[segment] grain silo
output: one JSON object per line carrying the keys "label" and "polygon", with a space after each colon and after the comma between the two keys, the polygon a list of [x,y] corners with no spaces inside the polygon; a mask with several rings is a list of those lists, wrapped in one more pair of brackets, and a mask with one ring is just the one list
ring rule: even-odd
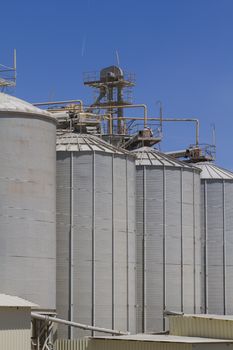
{"label": "grain silo", "polygon": [[233,173],[227,170],[221,168],[210,162],[197,163],[198,167],[202,170],[201,175],[201,214],[202,252],[202,273],[203,277],[202,282],[203,299],[202,301],[204,313],[225,314],[233,314],[233,295],[232,291],[233,285]]}
{"label": "grain silo", "polygon": [[[60,131],[57,138],[57,310],[59,317],[90,325],[135,332],[136,319],[135,312],[135,159],[126,151],[118,149],[94,136]],[[66,328],[60,327],[58,333],[58,338],[79,337],[90,334],[90,332],[76,329],[70,329],[68,333]]]}
{"label": "grain silo", "polygon": [[55,200],[56,188],[55,184],[56,156],[56,121],[50,114],[33,106],[26,102],[0,92],[0,218],[0,292],[15,295],[32,301],[45,309],[55,309],[55,299],[56,247]]}
{"label": "grain silo", "polygon": [[163,315],[163,310],[191,313],[200,312],[200,212],[200,179],[199,170],[148,147],[142,147],[134,152],[137,158],[136,163],[136,192],[137,254],[137,290],[136,294],[137,306],[137,332],[155,332],[167,329]]}

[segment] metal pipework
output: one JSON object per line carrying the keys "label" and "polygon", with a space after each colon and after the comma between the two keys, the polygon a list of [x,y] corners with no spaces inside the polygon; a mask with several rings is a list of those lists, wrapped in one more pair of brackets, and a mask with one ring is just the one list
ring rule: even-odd
{"label": "metal pipework", "polygon": [[83,111],[83,101],[81,100],[67,100],[63,101],[57,101],[43,102],[35,103],[32,105],[37,106],[42,106],[57,105],[73,103],[79,103],[80,107],[81,107],[81,111]]}
{"label": "metal pipework", "polygon": [[46,321],[50,321],[56,323],[63,324],[68,326],[82,329],[87,330],[100,332],[113,334],[116,335],[127,335],[130,333],[116,330],[108,329],[99,327],[91,326],[74,322],[73,322],[58,318],[49,316],[47,315],[42,315],[38,313],[32,312],[31,313],[31,317],[37,319]]}
{"label": "metal pipework", "polygon": [[[147,121],[173,122],[194,122],[196,126],[196,130],[195,141],[197,147],[199,144],[199,132],[200,124],[198,119],[192,118],[162,118],[147,117]],[[144,118],[140,118],[134,117],[136,118],[130,117],[123,117],[120,119],[130,120],[144,120]],[[113,118],[111,119],[116,120],[120,118]]]}
{"label": "metal pipework", "polygon": [[[91,106],[87,108],[90,109],[99,109],[99,110],[103,109],[120,108],[143,108],[144,110],[144,119],[143,117],[144,123],[144,127],[147,127],[148,114],[148,110],[146,105],[144,104],[132,104],[130,105],[114,105],[96,106]],[[112,120],[120,120],[129,119],[126,117],[121,117],[117,118],[112,118]],[[129,118],[132,119],[134,118]],[[138,119],[140,118],[135,118]]]}

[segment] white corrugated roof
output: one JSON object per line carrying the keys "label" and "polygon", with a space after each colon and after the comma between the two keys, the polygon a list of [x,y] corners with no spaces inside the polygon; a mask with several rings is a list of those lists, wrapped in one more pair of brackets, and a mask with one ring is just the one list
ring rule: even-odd
{"label": "white corrugated roof", "polygon": [[132,151],[132,153],[136,155],[136,165],[142,165],[163,166],[172,167],[189,168],[194,168],[189,165],[176,159],[161,152],[153,148],[149,147],[142,147],[140,148]]}
{"label": "white corrugated roof", "polygon": [[217,166],[213,163],[209,162],[202,162],[200,163],[195,163],[195,166],[202,170],[201,175],[201,179],[216,179],[233,180],[233,174],[232,172]]}
{"label": "white corrugated roof", "polygon": [[57,131],[57,151],[98,151],[115,154],[123,154],[127,155],[132,156],[132,154],[124,149],[118,148],[104,141],[100,138],[89,134],[82,134],[71,132],[65,131]]}
{"label": "white corrugated roof", "polygon": [[38,108],[27,102],[23,100],[7,94],[1,93],[0,94],[0,113],[3,112],[10,112],[21,113],[37,115],[45,116],[50,118],[56,121],[56,118],[50,113],[44,110]]}
{"label": "white corrugated roof", "polygon": [[13,296],[4,294],[0,294],[0,307],[23,307],[38,308],[38,305],[30,302],[24,299],[20,298],[16,296]]}
{"label": "white corrugated roof", "polygon": [[[225,315],[209,314],[183,314],[181,315],[175,315],[175,317],[187,317],[196,318],[213,319],[220,320],[233,321],[233,315]],[[172,315],[169,317],[173,317]]]}
{"label": "white corrugated roof", "polygon": [[117,340],[138,341],[154,342],[171,343],[189,343],[193,344],[198,343],[233,343],[233,340],[220,339],[210,338],[195,337],[179,336],[163,334],[138,334],[134,335],[112,336],[103,336],[93,337],[93,339],[102,339]]}

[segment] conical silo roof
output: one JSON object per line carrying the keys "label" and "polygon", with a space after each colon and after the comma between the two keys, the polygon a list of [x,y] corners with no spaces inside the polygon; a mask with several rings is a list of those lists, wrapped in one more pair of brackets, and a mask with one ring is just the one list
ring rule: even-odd
{"label": "conical silo roof", "polygon": [[36,107],[29,103],[23,100],[10,95],[4,93],[0,93],[0,112],[1,114],[6,112],[9,113],[18,113],[28,115],[26,114],[44,116],[52,119],[56,121],[55,117],[50,113],[46,111]]}
{"label": "conical silo roof", "polygon": [[202,170],[201,175],[201,179],[211,179],[215,180],[219,179],[226,180],[233,180],[233,172],[230,171],[217,166],[213,163],[209,162],[201,162],[194,165],[197,167],[201,170]]}
{"label": "conical silo roof", "polygon": [[163,153],[153,148],[149,147],[142,147],[138,149],[137,149],[131,152],[136,155],[136,165],[139,166],[162,166],[171,167],[190,168],[194,168],[194,167],[187,164],[174,158]]}
{"label": "conical silo roof", "polygon": [[88,134],[82,134],[73,132],[69,132],[68,133],[66,129],[64,132],[60,131],[57,134],[57,151],[75,151],[79,152],[81,151],[102,152],[115,154],[122,155],[127,155],[133,157],[131,153],[123,149],[114,146],[104,141],[99,137]]}

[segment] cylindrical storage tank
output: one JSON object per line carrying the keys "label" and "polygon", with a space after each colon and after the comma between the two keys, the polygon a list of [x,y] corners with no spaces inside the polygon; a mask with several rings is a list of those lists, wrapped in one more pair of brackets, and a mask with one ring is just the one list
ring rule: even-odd
{"label": "cylindrical storage tank", "polygon": [[55,289],[56,283],[56,216],[56,178],[55,174],[56,168],[56,121],[51,114],[37,108],[26,102],[0,92],[0,219],[0,292],[19,296],[35,303],[44,309],[54,310],[56,306],[56,293]]}
{"label": "cylindrical storage tank", "polygon": [[[128,152],[114,147],[95,136],[64,132],[59,132],[57,139],[57,311],[59,317],[85,324],[112,329],[127,330],[135,332],[136,323],[135,308],[135,158]],[[69,329],[61,326],[58,330],[58,338],[79,337],[92,334],[87,330]]]}
{"label": "cylindrical storage tank", "polygon": [[163,315],[164,310],[179,312],[194,313],[200,312],[201,298],[200,284],[201,254],[200,229],[200,171],[197,169],[148,147],[143,147],[133,152],[137,156],[136,165],[136,230],[137,236],[136,240],[137,252],[136,258],[137,282],[136,296],[137,310],[137,332],[159,332],[167,329],[166,319]]}
{"label": "cylindrical storage tank", "polygon": [[202,304],[204,313],[219,314],[233,314],[233,220],[233,173],[227,170],[221,168],[212,163],[206,162],[196,164],[202,170],[201,175],[201,218],[202,250]]}

